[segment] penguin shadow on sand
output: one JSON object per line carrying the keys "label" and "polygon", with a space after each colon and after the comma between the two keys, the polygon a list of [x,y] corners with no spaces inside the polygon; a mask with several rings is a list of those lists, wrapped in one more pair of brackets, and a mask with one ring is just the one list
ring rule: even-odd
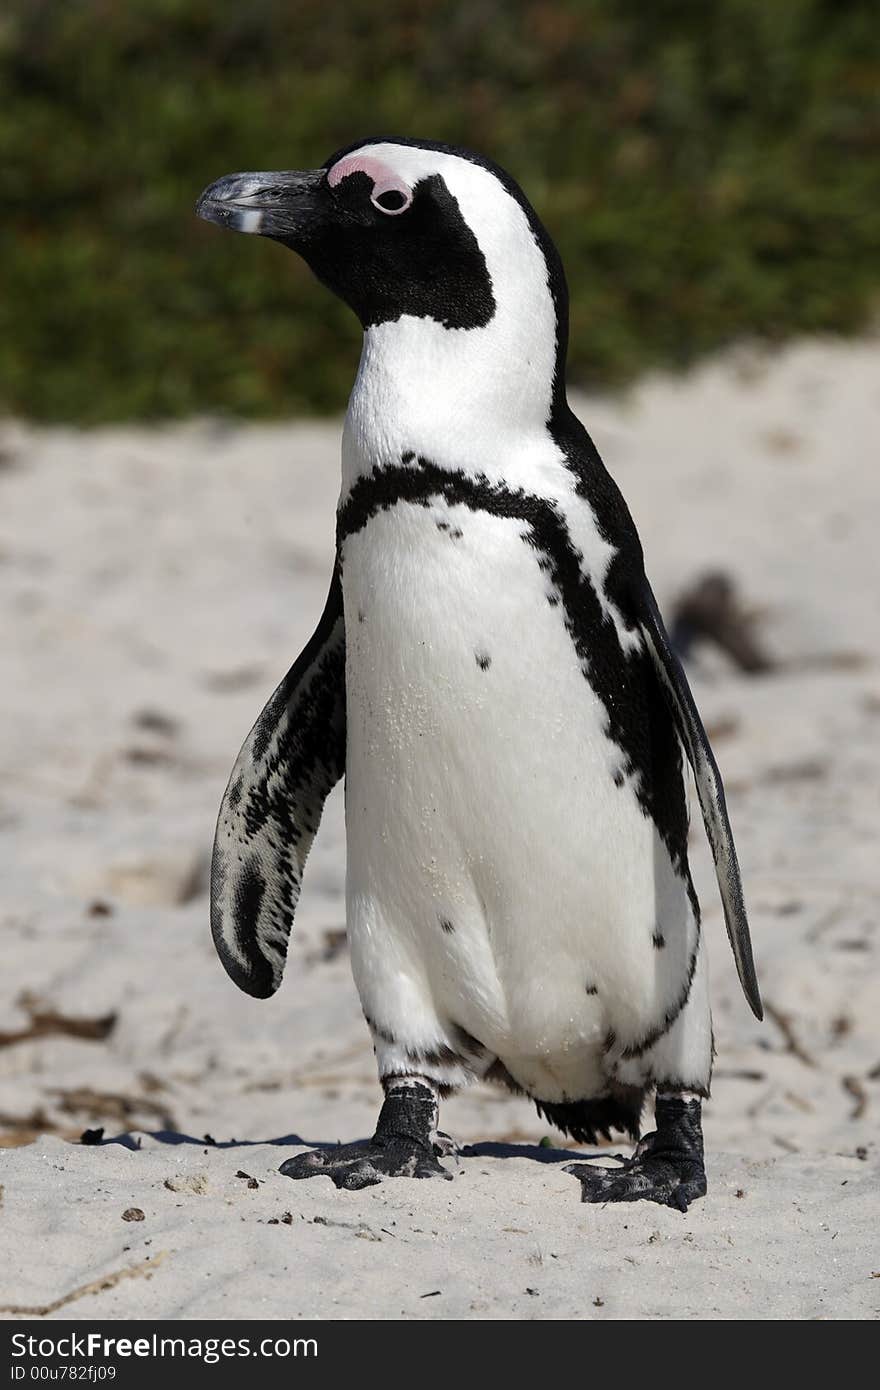
{"label": "penguin shadow on sand", "polygon": [[[209,1135],[200,1137],[172,1130],[122,1132],[116,1135],[81,1141],[88,1146],[101,1147],[120,1146],[134,1152],[142,1151],[142,1138],[146,1137],[159,1144],[175,1147],[187,1145],[217,1151],[262,1147],[291,1148],[317,1148],[331,1151],[341,1143],[337,1140],[307,1139],[295,1133],[267,1139],[240,1140],[236,1138],[218,1140]],[[497,1159],[527,1159],[542,1164],[570,1163],[573,1159],[615,1159],[623,1162],[624,1156],[604,1150],[590,1151],[557,1148],[535,1143],[515,1143],[500,1141],[483,1141],[462,1145],[456,1156],[458,1160]],[[351,1145],[368,1149],[372,1139],[365,1137]]]}
{"label": "penguin shadow on sand", "polygon": [[267,1139],[240,1140],[236,1138],[216,1139],[210,1135],[198,1136],[167,1129],[151,1130],[125,1131],[117,1135],[103,1135],[99,1138],[85,1138],[80,1142],[97,1147],[120,1146],[133,1151],[139,1151],[143,1149],[142,1138],[148,1138],[156,1143],[173,1147],[189,1145],[199,1147],[206,1151],[261,1147],[266,1146],[284,1148],[316,1145],[332,1148],[337,1141],[320,1140],[310,1141],[294,1133]]}
{"label": "penguin shadow on sand", "polygon": [[603,1150],[585,1151],[578,1149],[565,1149],[552,1147],[541,1144],[511,1143],[500,1141],[485,1141],[470,1145],[463,1146],[460,1152],[460,1157],[467,1158],[528,1159],[543,1164],[555,1164],[569,1162],[576,1160],[614,1159],[624,1162],[624,1156]]}

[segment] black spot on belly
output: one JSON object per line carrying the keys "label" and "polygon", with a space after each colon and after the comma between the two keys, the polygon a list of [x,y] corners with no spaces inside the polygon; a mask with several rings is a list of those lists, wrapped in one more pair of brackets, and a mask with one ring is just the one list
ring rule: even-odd
{"label": "black spot on belly", "polygon": [[454,924],[446,917],[440,917],[439,921],[442,929],[445,933],[452,934],[455,930]]}
{"label": "black spot on belly", "polygon": [[666,944],[664,934],[658,929],[653,934],[652,939],[654,947],[659,950],[664,948]]}
{"label": "black spot on belly", "polygon": [[478,666],[481,670],[485,671],[490,668],[492,659],[490,655],[478,649],[475,653],[475,658]]}
{"label": "black spot on belly", "polygon": [[622,770],[619,768],[614,771],[613,780],[616,787],[621,788],[625,782],[625,776]]}
{"label": "black spot on belly", "polygon": [[594,983],[588,983],[585,987],[585,991],[587,995],[594,996],[598,994],[598,986]]}
{"label": "black spot on belly", "polygon": [[463,530],[455,526],[450,532],[450,538],[456,541],[462,538],[463,534]]}
{"label": "black spot on belly", "polygon": [[404,465],[409,465],[414,461],[415,455],[413,451],[404,451],[401,456],[401,460]]}
{"label": "black spot on belly", "polygon": [[552,607],[558,607],[560,600],[558,594],[551,592],[547,594],[548,604]]}
{"label": "black spot on belly", "polygon": [[363,610],[359,608],[357,616],[359,624],[363,624],[365,620],[365,614]]}
{"label": "black spot on belly", "polygon": [[435,523],[438,531],[444,532],[448,532],[450,529],[450,524],[445,521],[438,521]]}

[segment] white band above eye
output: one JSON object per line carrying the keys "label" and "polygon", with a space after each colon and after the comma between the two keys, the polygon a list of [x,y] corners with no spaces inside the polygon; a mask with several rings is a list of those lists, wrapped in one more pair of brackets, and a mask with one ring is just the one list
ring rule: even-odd
{"label": "white band above eye", "polygon": [[[363,173],[373,180],[373,188],[370,197],[372,204],[385,215],[395,216],[406,211],[412,203],[413,193],[411,186],[383,162],[364,153],[354,153],[338,161],[328,172],[328,182],[331,187],[335,187],[345,178],[354,173]],[[377,200],[384,194],[390,192],[400,193],[402,200],[400,207],[394,208],[383,207]]]}

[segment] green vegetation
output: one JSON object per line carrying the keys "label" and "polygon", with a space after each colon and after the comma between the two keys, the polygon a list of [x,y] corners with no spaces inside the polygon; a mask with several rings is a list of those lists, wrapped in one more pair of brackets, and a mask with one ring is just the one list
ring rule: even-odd
{"label": "green vegetation", "polygon": [[646,366],[682,364],[737,337],[856,329],[872,313],[880,272],[880,25],[870,0],[494,0],[229,0],[7,0],[0,22],[0,265],[0,408],[42,419],[90,421],[217,411],[254,415],[343,408],[358,349],[358,325],[289,252],[257,239],[229,237],[193,218],[193,201],[206,182],[232,169],[313,167],[343,144],[370,134],[403,134],[470,144],[506,165],[527,190],[563,251],[572,290],[571,379],[588,384],[619,383]]}

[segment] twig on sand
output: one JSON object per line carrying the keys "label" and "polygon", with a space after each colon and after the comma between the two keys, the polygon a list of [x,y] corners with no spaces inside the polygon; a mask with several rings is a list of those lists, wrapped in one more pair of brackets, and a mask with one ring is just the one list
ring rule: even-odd
{"label": "twig on sand", "polygon": [[107,1118],[128,1124],[134,1116],[153,1117],[165,1130],[176,1130],[178,1126],[165,1105],[143,1096],[98,1091],[88,1086],[71,1088],[53,1088],[53,1094],[58,1097],[57,1106],[63,1113],[73,1115],[84,1113],[91,1119]]}
{"label": "twig on sand", "polygon": [[60,1125],[51,1119],[42,1107],[34,1107],[29,1114],[14,1114],[0,1111],[0,1149],[20,1147],[31,1143],[41,1135],[50,1134],[72,1142],[79,1140],[82,1131],[80,1127],[73,1128]]}
{"label": "twig on sand", "polygon": [[816,1068],[817,1064],[815,1060],[803,1047],[795,1035],[791,1016],[785,1013],[776,1006],[765,999],[764,1004],[766,1014],[777,1026],[782,1034],[786,1044],[786,1050],[808,1067]]}
{"label": "twig on sand", "polygon": [[168,1251],[159,1251],[151,1258],[133,1266],[129,1266],[100,1277],[76,1288],[59,1298],[44,1305],[0,1305],[0,1313],[21,1316],[41,1317],[49,1315],[70,1303],[88,1295],[94,1295],[114,1287],[125,1279],[142,1277],[149,1278],[154,1270],[167,1256]]}
{"label": "twig on sand", "polygon": [[753,1082],[763,1082],[766,1078],[766,1074],[762,1071],[746,1068],[735,1068],[731,1069],[715,1069],[714,1074],[715,1078],[720,1080],[735,1079]]}
{"label": "twig on sand", "polygon": [[859,1119],[864,1115],[868,1102],[868,1096],[862,1083],[857,1077],[850,1075],[843,1077],[841,1083],[844,1089],[856,1102],[850,1114],[850,1119],[855,1120]]}
{"label": "twig on sand", "polygon": [[114,1013],[94,1018],[75,1018],[64,1015],[43,1004],[32,995],[23,994],[18,1002],[29,1016],[29,1024],[25,1028],[13,1031],[0,1031],[0,1047],[10,1046],[16,1043],[50,1035],[64,1035],[87,1040],[101,1041],[107,1038],[116,1024],[118,1016]]}

